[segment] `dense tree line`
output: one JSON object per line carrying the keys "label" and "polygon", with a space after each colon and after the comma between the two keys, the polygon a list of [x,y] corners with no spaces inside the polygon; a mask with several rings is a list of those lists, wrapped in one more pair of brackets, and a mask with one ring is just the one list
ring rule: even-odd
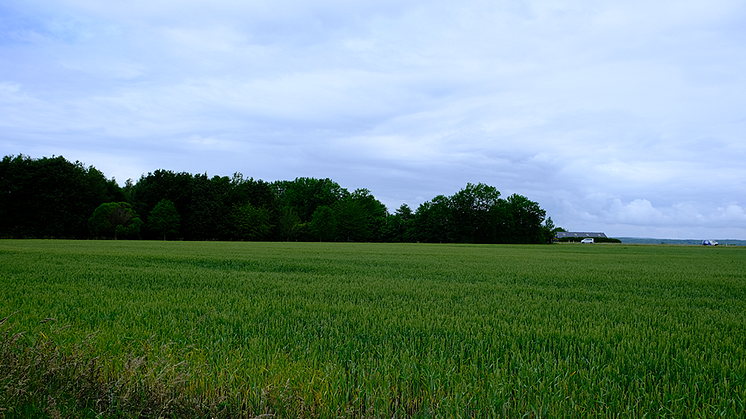
{"label": "dense tree line", "polygon": [[366,189],[347,190],[331,179],[299,178],[271,183],[235,174],[231,177],[157,170],[142,176],[135,182],[128,180],[123,188],[92,166],[86,167],[80,162],[72,163],[61,157],[35,159],[21,155],[4,157],[0,165],[0,238],[142,238],[146,239],[316,241],[467,243],[551,243],[554,226],[538,203],[516,194],[503,199],[496,188],[485,184],[468,184],[452,196],[440,195],[422,204],[414,211],[404,203],[393,214]]}
{"label": "dense tree line", "polygon": [[112,180],[107,180],[102,173],[93,167],[86,167],[80,162],[71,163],[62,157],[35,159],[25,156],[5,156],[0,165],[0,237],[33,238],[84,238],[90,236],[87,221],[97,207],[106,202],[124,201],[125,198],[120,187]]}

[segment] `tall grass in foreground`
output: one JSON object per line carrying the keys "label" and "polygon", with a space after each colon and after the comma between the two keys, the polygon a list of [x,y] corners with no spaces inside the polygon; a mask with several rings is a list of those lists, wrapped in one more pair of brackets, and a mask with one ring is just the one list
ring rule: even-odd
{"label": "tall grass in foreground", "polygon": [[272,243],[170,243],[148,242],[0,241],[0,316],[16,313],[3,323],[0,380],[0,403],[6,417],[40,416],[169,417],[252,417],[266,414],[281,417],[705,417],[746,415],[746,249],[664,246],[582,245],[516,246]]}

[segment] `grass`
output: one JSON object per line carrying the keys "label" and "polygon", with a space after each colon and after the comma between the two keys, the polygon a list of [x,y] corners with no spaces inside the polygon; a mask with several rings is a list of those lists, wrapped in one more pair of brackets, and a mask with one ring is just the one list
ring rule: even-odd
{"label": "grass", "polygon": [[4,321],[0,365],[0,415],[7,417],[185,417],[435,417],[745,417],[746,413],[746,249],[673,246],[590,245],[513,246],[473,245],[91,241],[6,241],[0,241],[0,317],[12,315]]}

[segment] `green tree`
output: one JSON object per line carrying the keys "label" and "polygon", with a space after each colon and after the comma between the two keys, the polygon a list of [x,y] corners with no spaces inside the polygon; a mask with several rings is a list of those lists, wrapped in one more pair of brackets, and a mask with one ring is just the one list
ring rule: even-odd
{"label": "green tree", "polygon": [[334,213],[331,207],[327,206],[319,206],[313,214],[310,222],[308,225],[310,232],[320,241],[331,241],[336,237],[337,224]]}
{"label": "green tree", "polygon": [[148,217],[157,204],[163,199],[173,202],[180,216],[180,234],[186,238],[192,238],[189,233],[188,223],[192,216],[191,206],[194,178],[191,174],[183,172],[179,173],[160,169],[144,175],[133,185],[125,183],[125,190],[129,195],[135,211],[147,217],[143,220],[147,229],[143,234],[149,238],[160,238],[160,232],[151,232]]}
{"label": "green tree", "polygon": [[236,172],[230,180],[229,202],[231,205],[249,203],[255,207],[263,207],[274,212],[277,208],[277,198],[270,184],[262,180],[256,180],[252,178],[246,179],[243,174]]}
{"label": "green tree", "polygon": [[287,241],[295,238],[302,230],[305,226],[293,207],[285,207],[281,209],[280,218],[280,232],[283,238]]}
{"label": "green tree", "polygon": [[347,199],[337,203],[334,208],[334,214],[337,221],[337,236],[340,241],[352,241],[361,242],[366,241],[369,234],[368,225],[364,208],[360,202],[352,199]]}
{"label": "green tree", "polygon": [[395,211],[395,215],[402,219],[403,220],[409,220],[413,219],[414,215],[414,214],[411,208],[405,203],[404,203]]}
{"label": "green tree", "polygon": [[396,213],[387,215],[385,219],[385,229],[382,236],[382,241],[391,242],[409,242],[413,240],[414,231],[412,227],[413,225],[414,213],[410,207],[406,204],[402,204],[395,212]]}
{"label": "green tree", "polygon": [[235,204],[232,211],[234,237],[240,240],[264,240],[268,237],[273,226],[271,223],[271,212],[267,209],[263,207],[256,207],[248,202],[242,205]]}
{"label": "green tree", "polygon": [[[262,226],[269,226],[270,230],[265,234],[263,230],[249,234],[249,238],[243,238],[243,240],[269,240],[279,237],[278,229],[280,212],[276,195],[270,184],[262,180],[246,179],[242,174],[237,172],[233,176],[230,183],[229,195],[226,204],[233,208],[231,215],[233,218],[233,230],[234,238],[242,239],[238,237],[243,234],[236,229],[236,207],[242,207],[249,203],[253,208],[252,213],[246,215],[250,217],[257,216],[256,221]],[[267,214],[260,214],[255,211],[261,210]],[[266,216],[270,217],[265,221]]]}
{"label": "green tree", "polygon": [[83,238],[88,236],[86,221],[90,214],[102,203],[123,200],[122,192],[114,180],[107,180],[100,171],[91,166],[87,167],[79,162],[71,163],[61,156],[49,158],[34,159],[20,154],[19,156],[5,156],[0,163],[0,237],[35,238]]}
{"label": "green tree", "polygon": [[358,188],[353,193],[348,194],[336,203],[333,207],[335,217],[337,224],[337,239],[343,241],[354,241],[358,242],[375,241],[381,241],[385,232],[384,227],[388,213],[386,207],[371,194],[369,190],[362,188]]}
{"label": "green tree", "polygon": [[542,226],[542,232],[544,236],[546,243],[552,243],[556,234],[556,228],[554,223],[551,217],[547,217],[547,218]]}
{"label": "green tree", "polygon": [[112,202],[102,204],[94,211],[88,222],[89,230],[94,237],[112,237],[116,240],[121,236],[129,236],[138,234],[143,223],[140,219],[138,214],[134,211],[129,203],[123,202]]}
{"label": "green tree", "polygon": [[[244,235],[246,231],[239,233],[235,225],[237,208],[249,203],[255,208],[264,208],[269,211],[271,219],[269,225],[274,227],[279,224],[279,213],[276,196],[270,184],[264,181],[244,178],[243,174],[235,173],[232,177],[222,176],[214,176],[210,178],[205,174],[176,173],[164,170],[159,170],[142,177],[131,189],[132,200],[138,212],[149,215],[152,210],[161,199],[168,199],[174,203],[181,217],[180,234],[187,240],[202,240],[217,239],[221,240],[234,239]],[[158,233],[150,230],[150,224],[146,219],[146,236],[155,237]],[[251,237],[256,237],[252,232]]]}
{"label": "green tree", "polygon": [[381,241],[383,237],[384,228],[388,214],[388,210],[385,205],[375,198],[368,189],[362,188],[358,188],[350,195],[349,199],[358,203],[362,210],[363,216],[363,230],[364,234],[360,241]]}
{"label": "green tree", "polygon": [[497,204],[490,212],[490,221],[494,234],[494,235],[490,243],[497,243],[501,244],[516,243],[514,228],[514,218],[506,200],[504,199],[499,199]]}
{"label": "green tree", "polygon": [[430,201],[422,203],[417,209],[413,220],[414,240],[419,242],[440,243],[446,243],[453,242],[454,235],[452,222],[452,212],[449,198],[443,195],[438,195]]}
{"label": "green tree", "polygon": [[228,240],[231,235],[231,215],[232,207],[229,202],[231,183],[230,178],[217,176],[210,178],[205,174],[194,175],[192,180],[189,201],[184,212],[182,220],[183,224],[182,233],[185,238],[192,240]]}
{"label": "green tree", "polygon": [[476,184],[467,183],[466,187],[452,196],[449,201],[452,212],[452,219],[454,235],[454,239],[459,242],[476,243],[488,243],[494,241],[495,233],[495,228],[491,214],[498,204],[500,193],[496,188],[482,183]]}
{"label": "green tree", "polygon": [[166,240],[167,235],[172,234],[178,234],[180,225],[180,216],[175,205],[172,201],[163,198],[152,210],[148,218],[148,224],[149,230],[163,236],[163,240]]}
{"label": "green tree", "polygon": [[296,213],[303,223],[309,222],[316,209],[320,206],[332,206],[337,202],[341,200],[350,193],[331,179],[317,179],[313,178],[299,177],[292,181],[282,181],[273,183],[274,189],[282,207],[294,207]]}
{"label": "green tree", "polygon": [[525,197],[517,194],[512,194],[505,202],[506,207],[509,212],[512,223],[510,227],[510,231],[513,243],[546,243],[546,237],[542,226],[546,213],[536,202],[532,201]]}

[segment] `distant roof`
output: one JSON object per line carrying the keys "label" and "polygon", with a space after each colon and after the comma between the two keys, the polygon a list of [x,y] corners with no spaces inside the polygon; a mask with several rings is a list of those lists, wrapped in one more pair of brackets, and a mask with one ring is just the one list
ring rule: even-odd
{"label": "distant roof", "polygon": [[603,233],[593,232],[558,232],[556,235],[557,238],[574,237],[583,237],[600,238],[604,238],[608,237]]}

